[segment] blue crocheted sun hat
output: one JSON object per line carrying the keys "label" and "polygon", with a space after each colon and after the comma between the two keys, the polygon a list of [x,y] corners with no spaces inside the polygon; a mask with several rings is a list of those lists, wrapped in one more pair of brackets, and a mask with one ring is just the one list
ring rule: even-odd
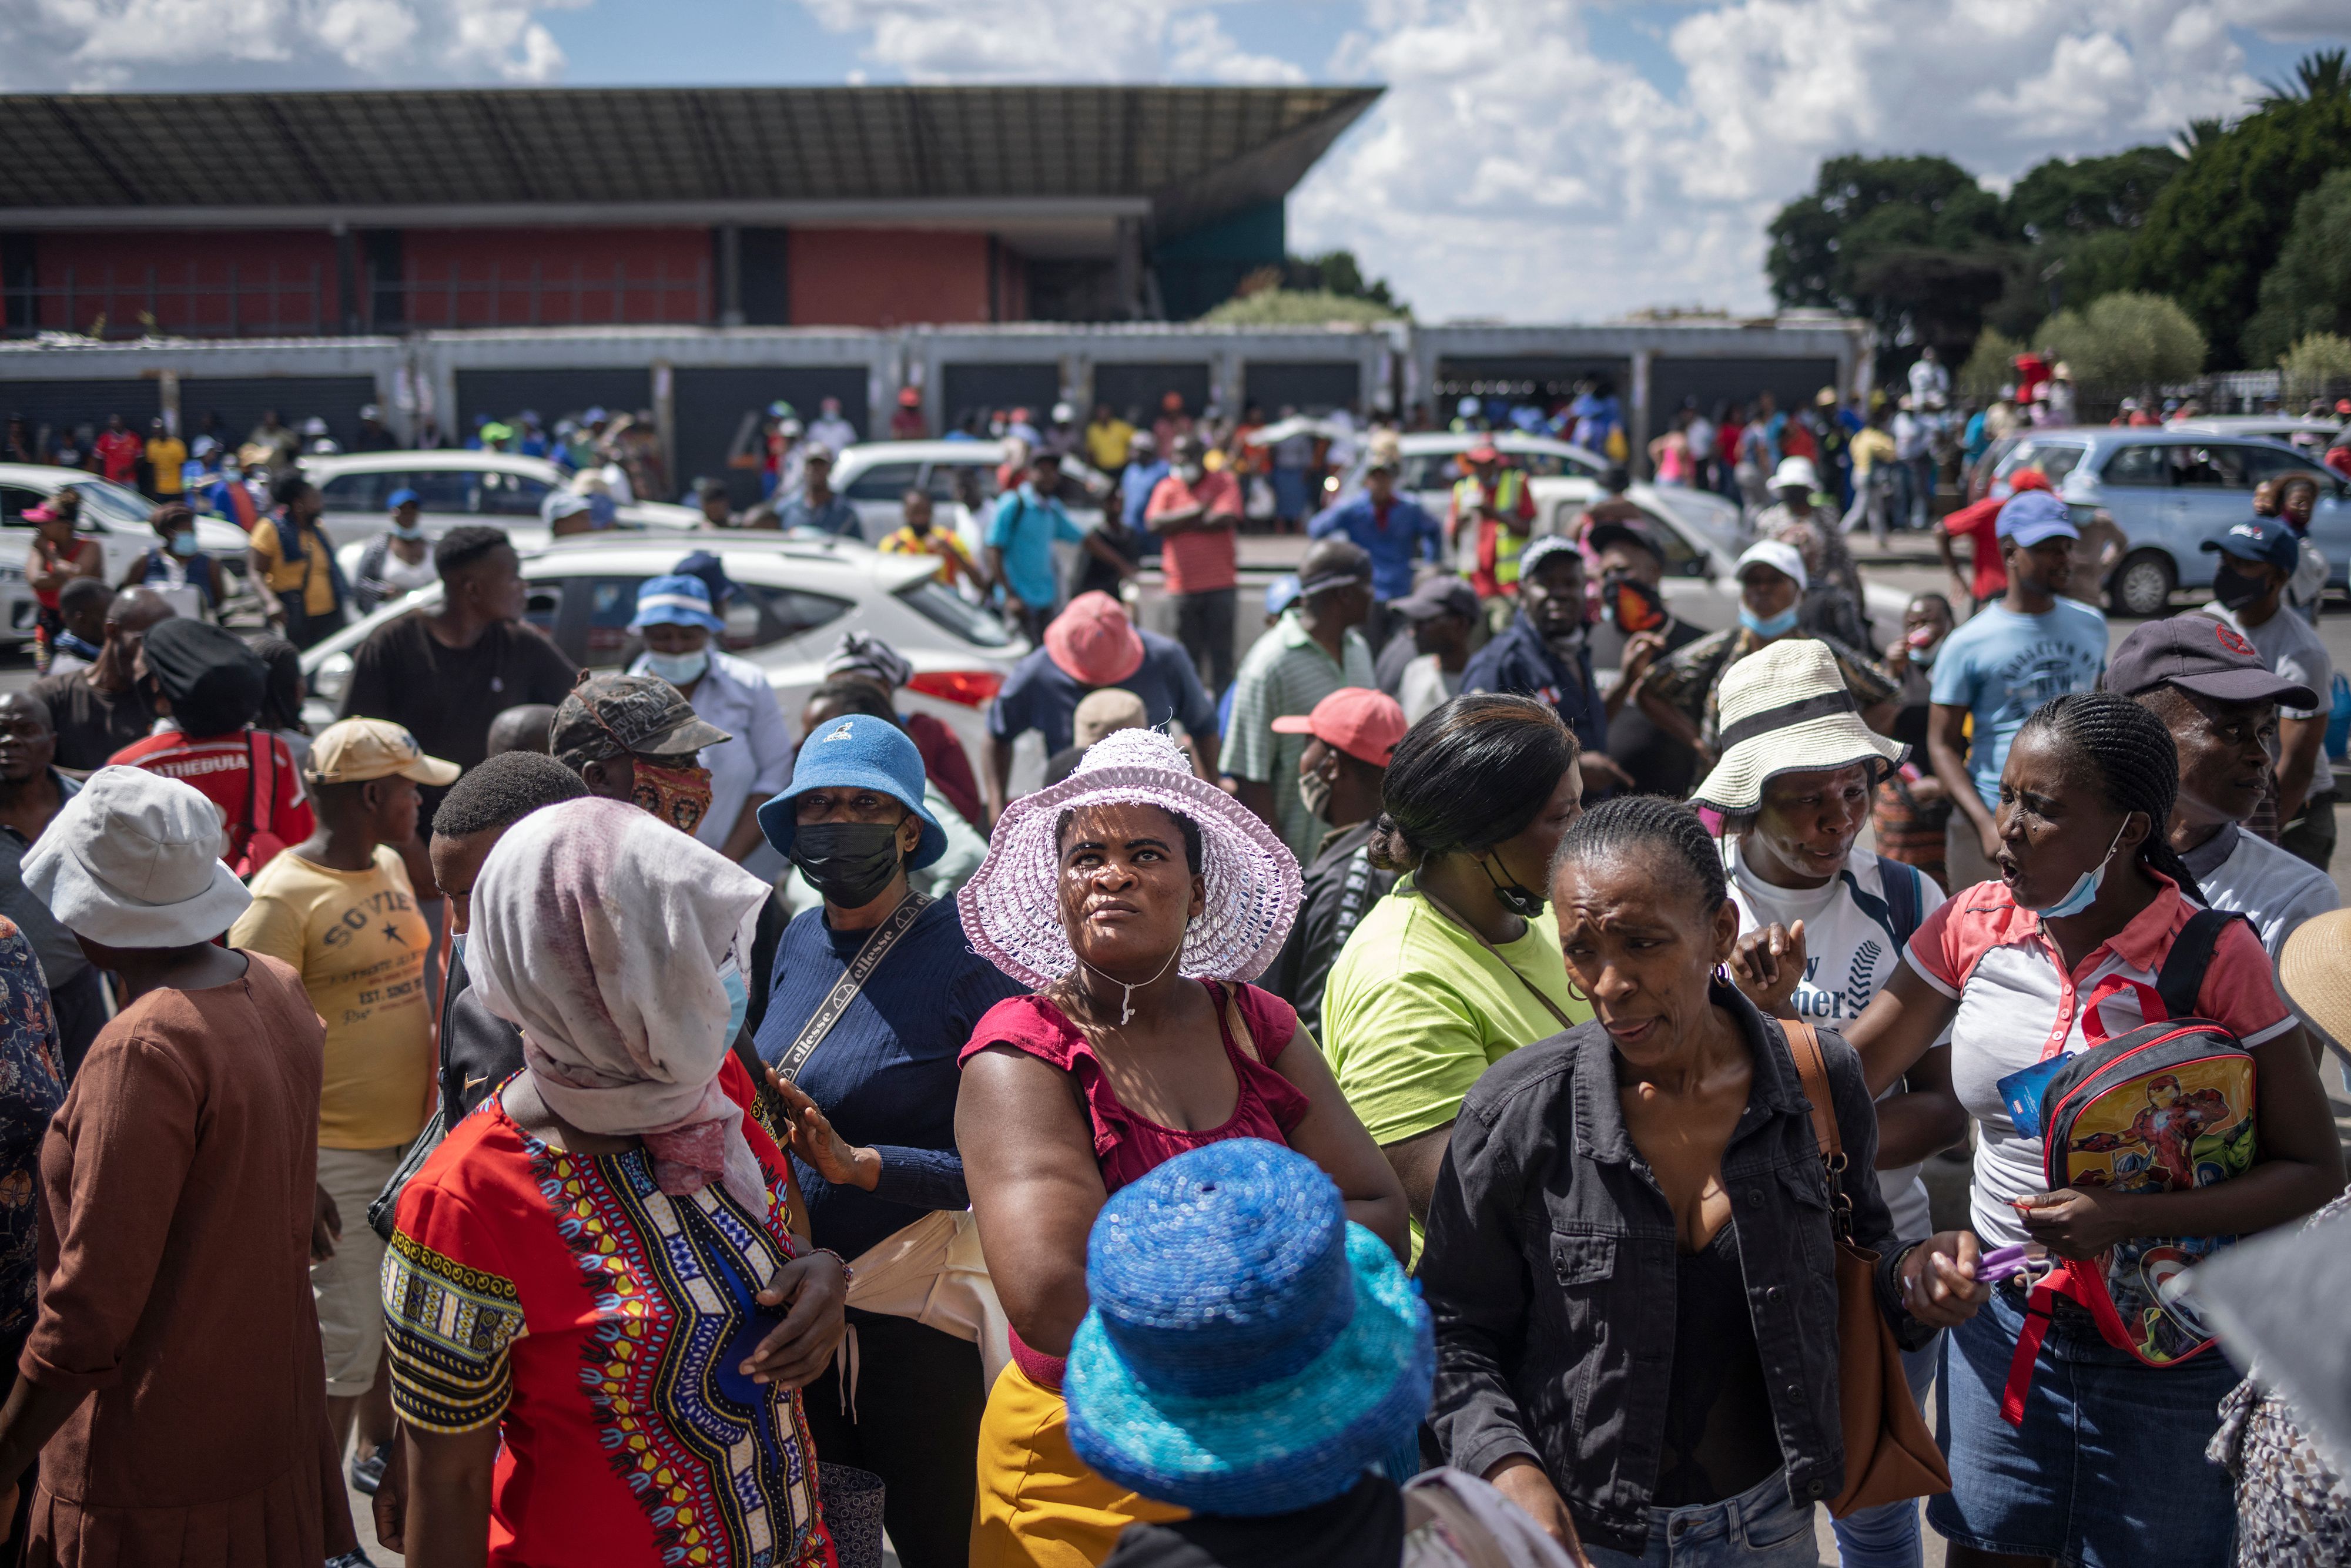
{"label": "blue crocheted sun hat", "polygon": [[1270,1141],[1241,1139],[1216,1143],[1173,1158],[1109,1198],[1088,1242],[1090,1311],[1073,1340],[1064,1381],[1070,1440],[1078,1457],[1103,1476],[1144,1496],[1207,1514],[1245,1517],[1287,1512],[1338,1497],[1373,1468],[1401,1482],[1417,1469],[1416,1431],[1431,1393],[1436,1361],[1430,1314],[1390,1249],[1369,1230],[1346,1221],[1339,1190],[1311,1160]]}

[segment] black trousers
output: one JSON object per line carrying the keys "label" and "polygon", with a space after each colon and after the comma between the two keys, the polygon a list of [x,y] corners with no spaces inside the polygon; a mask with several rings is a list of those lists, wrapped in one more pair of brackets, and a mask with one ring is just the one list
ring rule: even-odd
{"label": "black trousers", "polygon": [[1236,645],[1237,589],[1172,595],[1176,614],[1176,639],[1192,660],[1210,696],[1220,695],[1235,677],[1238,660]]}
{"label": "black trousers", "polygon": [[848,1316],[860,1339],[854,1420],[844,1409],[838,1369],[829,1369],[803,1391],[803,1407],[820,1459],[854,1466],[880,1475],[885,1483],[884,1524],[903,1568],[965,1568],[977,1490],[977,1439],[986,1396],[977,1346],[907,1319],[850,1309]]}

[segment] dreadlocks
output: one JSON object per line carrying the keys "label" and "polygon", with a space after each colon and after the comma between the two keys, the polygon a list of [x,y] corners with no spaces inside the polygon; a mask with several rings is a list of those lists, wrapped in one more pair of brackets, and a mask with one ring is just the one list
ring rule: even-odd
{"label": "dreadlocks", "polygon": [[2087,763],[2099,780],[2102,795],[2111,808],[2122,813],[2145,812],[2152,825],[2137,852],[2140,862],[2177,883],[2184,894],[2200,903],[2205,901],[2199,883],[2168,842],[2168,823],[2178,787],[2178,751],[2163,719],[2137,701],[2104,690],[2062,695],[2043,706],[2027,719],[2024,730],[2045,729]]}

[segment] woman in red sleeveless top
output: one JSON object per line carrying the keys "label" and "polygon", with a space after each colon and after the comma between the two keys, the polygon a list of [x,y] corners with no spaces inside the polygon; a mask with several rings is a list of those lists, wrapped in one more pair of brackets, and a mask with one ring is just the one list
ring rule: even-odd
{"label": "woman in red sleeveless top", "polygon": [[1123,730],[1097,743],[1067,781],[1013,804],[998,827],[987,861],[958,897],[974,948],[1037,991],[999,1004],[983,1018],[963,1054],[956,1134],[990,1273],[1013,1328],[1013,1361],[994,1385],[980,1432],[978,1505],[971,1559],[974,1568],[1081,1568],[1102,1562],[1128,1521],[1181,1517],[1096,1475],[1069,1449],[1059,1360],[1087,1310],[1086,1237],[1109,1194],[1177,1154],[1225,1139],[1251,1136],[1283,1144],[1315,1161],[1340,1187],[1348,1213],[1405,1256],[1407,1216],[1402,1189],[1287,1003],[1245,983],[1277,955],[1300,902],[1296,861],[1256,815],[1192,772],[1173,742],[1155,730]]}

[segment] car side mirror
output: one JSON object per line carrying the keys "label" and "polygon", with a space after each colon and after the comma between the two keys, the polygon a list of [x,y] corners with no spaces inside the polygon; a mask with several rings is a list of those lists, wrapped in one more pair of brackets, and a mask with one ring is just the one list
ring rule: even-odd
{"label": "car side mirror", "polygon": [[1708,559],[1702,556],[1693,556],[1681,564],[1681,575],[1693,578],[1706,578],[1710,576]]}

